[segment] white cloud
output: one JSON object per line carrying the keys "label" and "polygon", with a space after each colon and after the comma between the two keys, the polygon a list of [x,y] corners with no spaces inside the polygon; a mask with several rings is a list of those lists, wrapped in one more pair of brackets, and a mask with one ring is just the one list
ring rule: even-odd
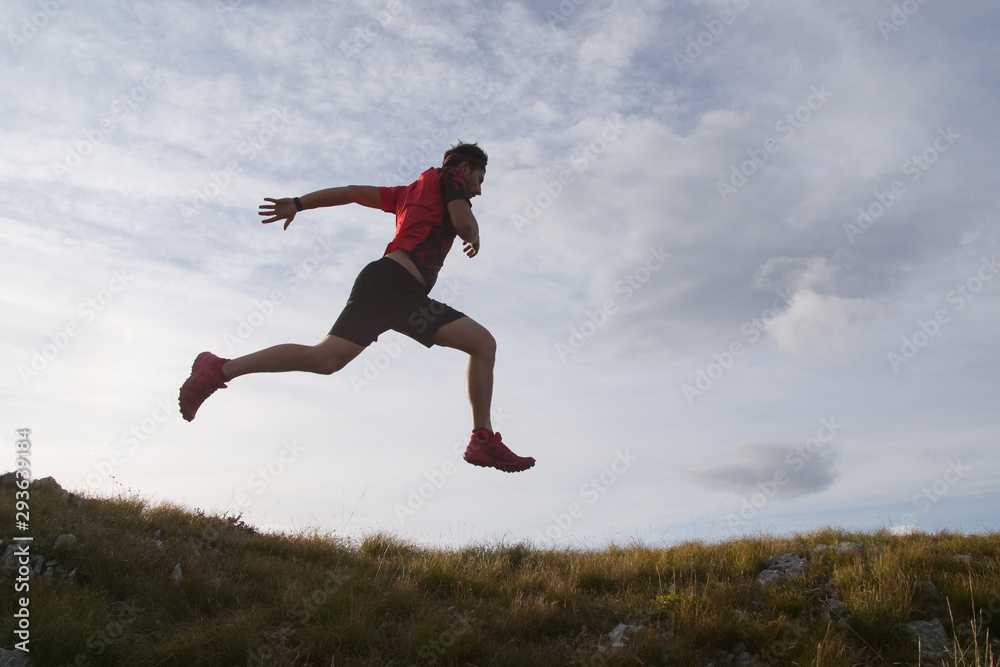
{"label": "white cloud", "polygon": [[[337,9],[244,2],[218,13],[219,4],[67,5],[26,44],[5,54],[0,83],[17,93],[1,110],[0,267],[7,285],[2,350],[9,369],[30,358],[121,265],[136,266],[136,282],[27,390],[13,373],[0,383],[0,423],[39,428],[39,471],[72,481],[91,470],[93,456],[181,381],[195,353],[213,346],[275,288],[288,299],[239,351],[282,342],[315,342],[330,328],[360,267],[380,254],[394,228],[391,215],[353,208],[304,213],[287,232],[258,223],[259,201],[349,183],[396,185],[436,162],[455,139],[480,140],[491,156],[490,173],[474,209],[483,229],[483,254],[469,261],[454,250],[441,277],[460,282],[456,305],[492,329],[501,344],[495,396],[514,414],[502,432],[540,464],[528,477],[467,475],[448,492],[471,500],[461,516],[444,502],[418,519],[423,535],[530,534],[566,505],[553,488],[572,494],[621,442],[634,443],[644,465],[628,481],[662,500],[635,512],[631,487],[616,485],[588,517],[629,517],[620,530],[657,523],[660,533],[691,522],[686,508],[711,506],[714,495],[694,486],[663,492],[663,479],[685,447],[709,450],[718,442],[754,442],[705,474],[730,489],[775,465],[797,419],[833,409],[853,426],[844,461],[911,430],[973,461],[1000,424],[980,398],[992,392],[998,281],[988,282],[897,375],[884,359],[946,302],[946,295],[998,247],[994,154],[1000,130],[987,112],[998,100],[995,2],[927,3],[886,40],[876,27],[889,8],[861,0],[748,5],[688,68],[678,69],[673,56],[733,2],[574,3],[571,15],[550,25],[546,12],[560,3],[407,3],[388,21],[377,19],[390,3],[369,0]],[[349,375],[320,378],[298,375],[240,378],[198,422],[166,427],[150,439],[149,457],[212,454],[209,464],[121,468],[137,489],[183,502],[217,504],[221,486],[246,480],[245,445],[263,457],[286,436],[311,443],[300,470],[332,470],[318,491],[291,469],[274,491],[281,518],[261,512],[268,522],[334,522],[335,505],[358,503],[370,526],[395,521],[391,503],[467,431],[462,355],[418,349],[394,362],[371,393],[354,394]],[[861,464],[846,469],[822,497],[837,522],[864,524],[890,501],[867,490]],[[68,176],[52,171],[153,68],[166,74]],[[601,148],[525,230],[510,222],[590,146]],[[843,229],[898,179],[906,192],[853,244]],[[964,515],[998,494],[995,480],[948,498],[959,510],[920,516],[923,527]],[[554,351],[609,298],[617,308],[564,363]],[[916,179],[902,169],[929,146],[942,126],[962,136]],[[774,137],[782,145],[725,199],[717,186]],[[615,285],[642,268],[651,247],[671,254],[627,300]],[[309,258],[319,238],[330,247],[330,258],[293,292],[284,277]],[[291,121],[249,157],[240,143],[259,136],[270,114],[287,107]],[[34,0],[19,0],[0,9],[0,25],[13,30],[38,10]],[[692,406],[680,389],[702,374],[713,383]],[[609,119],[621,117],[623,132],[603,147],[596,142]],[[212,178],[234,160],[241,170],[214,194]],[[816,86],[833,94],[820,107],[801,112]],[[804,119],[790,136],[776,125],[798,110]],[[197,190],[212,195],[191,215],[181,214]],[[897,471],[904,479],[917,465],[902,456]],[[567,446],[585,462],[564,466]],[[797,526],[817,520],[803,505]],[[830,479],[818,468],[811,489]]]}
{"label": "white cloud", "polygon": [[836,289],[837,268],[823,257],[796,258],[792,257],[771,257],[758,268],[754,276],[754,286],[763,289],[780,289],[790,292],[796,292],[806,289],[817,289],[825,291],[831,291]]}
{"label": "white cloud", "polygon": [[808,350],[826,352],[842,350],[855,340],[854,327],[860,322],[864,322],[879,312],[879,305],[870,299],[850,298],[820,294],[810,289],[802,289],[791,296],[791,305],[766,325],[767,332],[782,350],[793,352]]}

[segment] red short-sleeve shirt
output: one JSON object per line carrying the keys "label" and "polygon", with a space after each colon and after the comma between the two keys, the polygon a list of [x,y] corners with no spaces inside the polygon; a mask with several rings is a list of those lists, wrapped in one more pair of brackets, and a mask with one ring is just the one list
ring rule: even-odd
{"label": "red short-sleeve shirt", "polygon": [[396,234],[385,250],[385,254],[400,248],[410,252],[411,258],[427,282],[429,288],[433,285],[457,234],[452,224],[447,208],[449,202],[458,199],[464,199],[470,202],[464,176],[460,169],[452,167],[430,168],[422,173],[415,182],[407,186],[379,187],[382,210],[396,214]]}

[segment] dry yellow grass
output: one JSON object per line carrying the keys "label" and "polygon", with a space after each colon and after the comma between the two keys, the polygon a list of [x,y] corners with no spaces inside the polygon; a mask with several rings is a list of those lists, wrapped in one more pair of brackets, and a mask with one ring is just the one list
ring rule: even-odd
{"label": "dry yellow grass", "polygon": [[[326,535],[261,535],[237,521],[134,498],[88,499],[82,505],[71,497],[47,488],[31,495],[35,550],[58,562],[51,577],[35,577],[32,586],[32,665],[598,665],[704,665],[742,656],[756,665],[920,665],[916,647],[901,628],[906,621],[941,619],[953,642],[947,665],[996,665],[993,639],[1000,626],[1000,535],[894,535],[887,532],[854,533],[830,529],[792,537],[754,536],[716,544],[684,543],[666,549],[624,544],[591,551],[541,549],[527,543],[482,544],[456,550],[426,549],[390,534],[374,534],[357,544]],[[755,579],[772,556],[791,552],[810,558],[800,577],[763,584]],[[0,537],[8,544],[13,523],[12,490],[3,488]],[[642,628],[614,649],[609,633],[621,623]],[[7,613],[0,622],[0,644],[13,646],[12,617]],[[13,608],[13,587],[7,574],[0,595],[4,609]],[[55,537],[70,532],[78,538],[74,547],[54,551]],[[814,552],[815,546],[860,543],[862,550]],[[169,576],[178,563],[184,577],[175,584]],[[939,597],[929,596],[928,580]]]}

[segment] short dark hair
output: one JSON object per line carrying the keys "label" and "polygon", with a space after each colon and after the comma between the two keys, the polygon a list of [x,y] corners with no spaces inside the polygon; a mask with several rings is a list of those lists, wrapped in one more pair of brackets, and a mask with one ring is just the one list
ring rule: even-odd
{"label": "short dark hair", "polygon": [[450,148],[444,153],[443,166],[459,166],[463,161],[467,161],[476,168],[480,168],[485,169],[488,161],[488,156],[484,150],[479,147],[477,143],[464,143],[460,142]]}

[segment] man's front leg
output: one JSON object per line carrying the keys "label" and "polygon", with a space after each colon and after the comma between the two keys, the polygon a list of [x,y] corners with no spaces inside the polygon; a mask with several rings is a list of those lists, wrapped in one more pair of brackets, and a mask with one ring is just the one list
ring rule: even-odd
{"label": "man's front leg", "polygon": [[495,362],[496,342],[492,335],[483,326],[466,316],[445,325],[438,330],[434,337],[433,342],[438,345],[460,350],[470,355],[467,376],[468,395],[471,407],[474,428],[485,428],[492,431],[490,415],[493,387],[493,371]]}

